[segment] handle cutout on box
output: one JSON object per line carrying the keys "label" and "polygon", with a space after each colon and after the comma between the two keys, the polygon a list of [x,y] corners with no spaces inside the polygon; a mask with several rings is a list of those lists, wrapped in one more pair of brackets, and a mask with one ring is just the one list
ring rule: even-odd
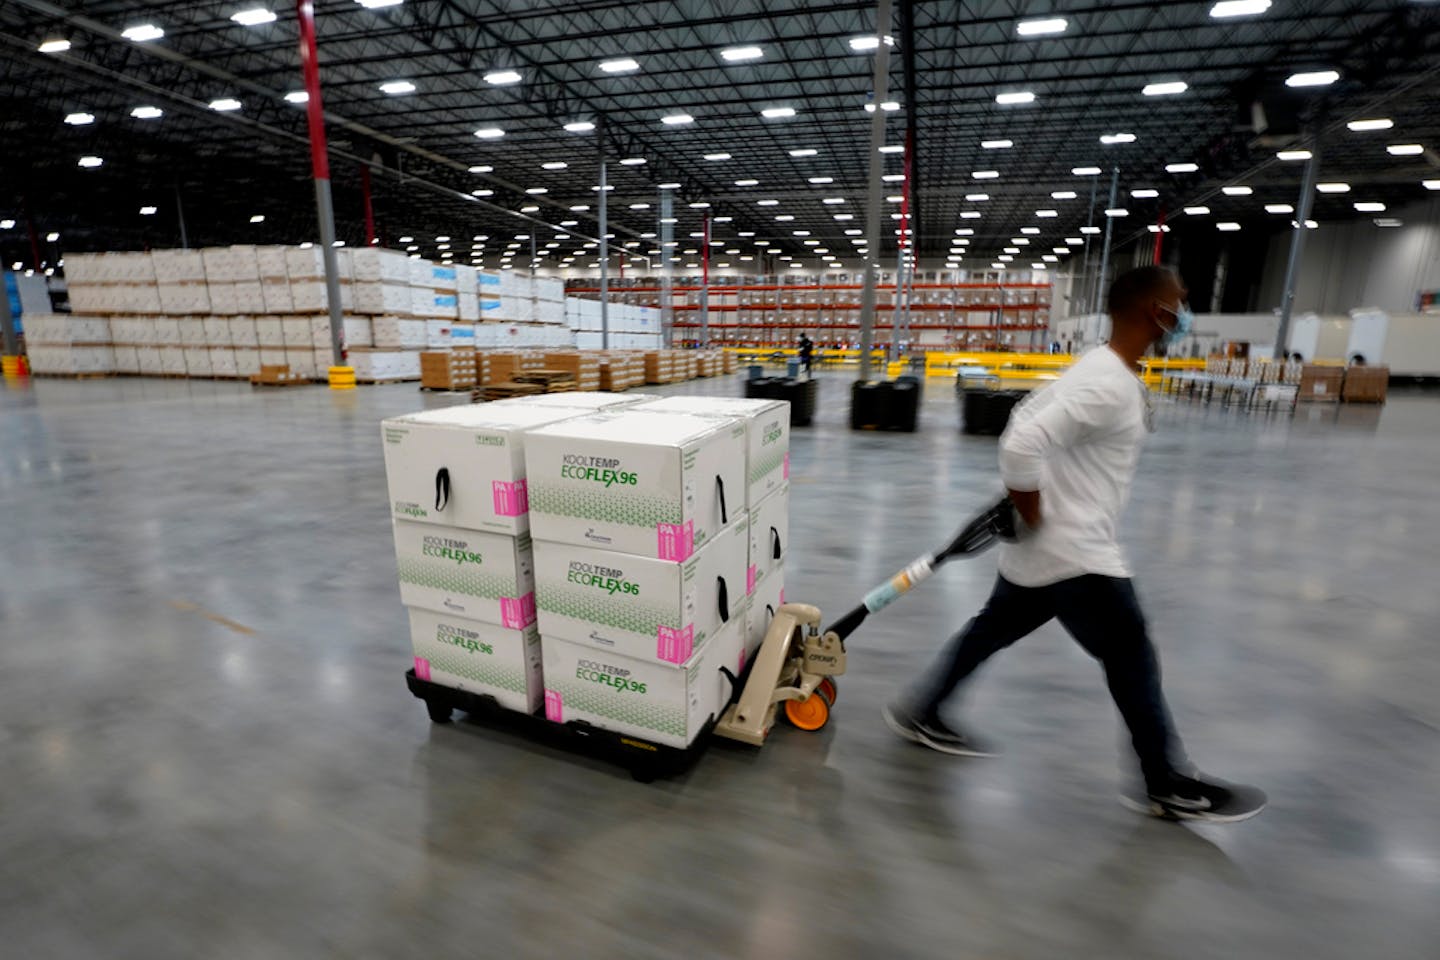
{"label": "handle cutout on box", "polygon": [[449,501],[451,488],[450,474],[447,467],[440,467],[436,473],[436,495],[435,510],[442,513]]}
{"label": "handle cutout on box", "polygon": [[716,480],[717,486],[717,494],[719,503],[721,518],[721,526],[728,524],[728,515],[726,503],[724,482],[722,477],[717,476]]}
{"label": "handle cutout on box", "polygon": [[773,526],[769,529],[772,537],[772,559],[779,560],[782,556],[782,545],[780,535],[776,527]]}
{"label": "handle cutout on box", "polygon": [[728,586],[725,580],[722,576],[717,576],[718,610],[722,623],[728,623],[730,617],[728,599]]}

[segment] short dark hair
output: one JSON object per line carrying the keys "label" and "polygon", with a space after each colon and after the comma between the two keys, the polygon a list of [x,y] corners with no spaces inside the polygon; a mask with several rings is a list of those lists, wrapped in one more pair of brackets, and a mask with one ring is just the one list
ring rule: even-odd
{"label": "short dark hair", "polygon": [[1114,281],[1109,289],[1107,301],[1107,310],[1112,317],[1130,311],[1141,301],[1152,296],[1175,276],[1171,268],[1155,265],[1150,265],[1133,269],[1119,275]]}

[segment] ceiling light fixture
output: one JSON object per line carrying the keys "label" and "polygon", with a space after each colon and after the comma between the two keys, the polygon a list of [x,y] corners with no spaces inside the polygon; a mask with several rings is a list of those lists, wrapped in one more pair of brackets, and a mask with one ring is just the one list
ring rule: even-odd
{"label": "ceiling light fixture", "polygon": [[1086,225],[1079,228],[1081,233],[1092,235],[1098,234],[1102,231],[1098,226]]}
{"label": "ceiling light fixture", "polygon": [[1293,206],[1289,204],[1279,203],[1274,204],[1267,204],[1263,206],[1267,213],[1274,214],[1290,214],[1294,212]]}
{"label": "ceiling light fixture", "polygon": [[758,181],[753,179],[742,179],[734,181],[735,186],[745,187],[749,187],[758,185]]}
{"label": "ceiling light fixture", "polygon": [[1410,156],[1423,154],[1424,150],[1423,146],[1419,144],[1393,144],[1387,146],[1387,153],[1393,156]]}
{"label": "ceiling light fixture", "polygon": [[412,93],[417,89],[413,82],[406,80],[394,80],[378,85],[381,92],[391,95],[402,95]]}
{"label": "ceiling light fixture", "polygon": [[614,74],[636,71],[640,68],[638,62],[630,58],[619,58],[599,62],[599,69],[603,72]]}
{"label": "ceiling light fixture", "polygon": [[1312,155],[1311,151],[1302,149],[1295,149],[1291,150],[1284,150],[1277,152],[1276,157],[1279,160],[1288,162],[1309,160]]}
{"label": "ceiling light fixture", "polygon": [[1316,188],[1317,192],[1329,194],[1339,194],[1348,193],[1351,189],[1350,184],[1343,182],[1326,182],[1316,184]]}
{"label": "ceiling light fixture", "polygon": [[620,165],[627,166],[638,166],[647,164],[647,159],[642,157],[630,157],[628,158],[624,158],[618,161]]}
{"label": "ceiling light fixture", "polygon": [[1142,89],[1142,96],[1164,96],[1181,94],[1188,90],[1188,84],[1183,81],[1170,81],[1146,84]]}
{"label": "ceiling light fixture", "polygon": [[263,223],[265,220],[265,215],[261,214],[256,214],[249,217],[249,222],[253,224]]}
{"label": "ceiling light fixture", "polygon": [[1008,139],[1000,139],[996,140],[986,140],[981,142],[982,149],[1007,149],[1013,147],[1013,141]]}
{"label": "ceiling light fixture", "polygon": [[104,164],[102,157],[90,155],[80,157],[78,165],[83,168],[97,168]]}
{"label": "ceiling light fixture", "polygon": [[1072,168],[1072,174],[1078,176],[1096,176],[1102,173],[1101,168],[1096,166],[1084,166],[1080,167]]}
{"label": "ceiling light fixture", "polygon": [[964,195],[967,202],[985,202],[990,199],[988,193],[972,193]]}
{"label": "ceiling light fixture", "polygon": [[268,9],[258,7],[237,12],[231,15],[230,20],[244,26],[257,26],[274,22],[277,18],[276,14]]}
{"label": "ceiling light fixture", "polygon": [[1132,197],[1139,199],[1147,199],[1159,197],[1158,190],[1145,188],[1135,189],[1130,191]]}
{"label": "ceiling light fixture", "polygon": [[1030,91],[1012,91],[998,94],[995,98],[996,103],[1002,105],[1012,105],[1029,104],[1035,101],[1036,97],[1034,93]]}
{"label": "ceiling light fixture", "polygon": [[903,153],[905,149],[904,145],[896,144],[878,147],[878,152],[882,154],[898,154]]}
{"label": "ceiling light fixture", "polygon": [[42,42],[37,48],[38,52],[49,54],[63,53],[71,49],[72,43],[66,39],[50,39]]}
{"label": "ceiling light fixture", "polygon": [[704,160],[714,162],[730,160],[733,156],[728,153],[720,152],[722,153],[713,153],[704,155]]}
{"label": "ceiling light fixture", "polygon": [[159,108],[148,105],[134,107],[130,113],[131,117],[137,119],[157,119],[162,117],[164,112]]}
{"label": "ceiling light fixture", "polygon": [[1180,163],[1173,163],[1165,165],[1165,171],[1172,174],[1197,172],[1199,168],[1197,164],[1188,162],[1182,162]]}
{"label": "ceiling light fixture", "polygon": [[1207,215],[1211,212],[1209,206],[1188,206],[1183,208],[1183,212],[1187,215],[1194,216],[1200,216]]}
{"label": "ceiling light fixture", "polygon": [[1271,7],[1271,0],[1221,0],[1213,5],[1209,14],[1211,18],[1220,19],[1257,15],[1263,13]]}
{"label": "ceiling light fixture", "polygon": [[1253,188],[1243,185],[1231,185],[1222,187],[1222,193],[1228,196],[1248,196],[1253,194]]}
{"label": "ceiling light fixture", "polygon": [[399,6],[404,0],[356,0],[357,3],[366,9],[380,9],[393,6]]}
{"label": "ceiling light fixture", "polygon": [[1105,217],[1116,218],[1120,218],[1128,216],[1128,210],[1124,208],[1120,208],[1108,208],[1104,211]]}
{"label": "ceiling light fixture", "polygon": [[243,106],[239,100],[232,98],[220,98],[209,103],[209,108],[219,112],[231,112],[240,110]]}
{"label": "ceiling light fixture", "polygon": [[1353,132],[1363,132],[1378,131],[1390,129],[1394,126],[1393,120],[1386,118],[1359,119],[1347,123],[1347,128]]}
{"label": "ceiling light fixture", "polygon": [[1354,209],[1358,212],[1374,213],[1375,212],[1384,212],[1387,206],[1381,202],[1370,202],[1362,201],[1353,203]]}
{"label": "ceiling light fixture", "polygon": [[146,42],[160,39],[165,35],[163,29],[151,24],[147,23],[130,27],[121,32],[121,36],[125,39],[135,42]]}
{"label": "ceiling light fixture", "polygon": [[1123,132],[1108,134],[1103,135],[1099,138],[1100,144],[1107,145],[1126,144],[1135,142],[1137,138],[1133,133]]}
{"label": "ceiling light fixture", "polygon": [[661,122],[666,125],[673,126],[689,124],[694,122],[694,117],[688,114],[682,113],[668,115],[661,117]]}
{"label": "ceiling light fixture", "polygon": [[145,216],[155,215],[157,212],[157,206],[142,206],[139,210],[139,214]]}
{"label": "ceiling light fixture", "polygon": [[1043,18],[1020,21],[1016,24],[1016,31],[1019,36],[1029,37],[1034,36],[1056,35],[1065,32],[1068,27],[1068,22],[1065,18]]}
{"label": "ceiling light fixture", "polygon": [[727,62],[744,62],[759,59],[765,55],[763,49],[757,46],[742,46],[724,49],[720,53],[721,58]]}
{"label": "ceiling light fixture", "polygon": [[817,155],[818,151],[812,148],[800,148],[788,151],[789,155],[794,158],[812,157]]}
{"label": "ceiling light fixture", "polygon": [[972,178],[977,180],[996,179],[1000,176],[999,172],[994,170],[982,170],[972,172]]}
{"label": "ceiling light fixture", "polygon": [[499,70],[486,73],[483,78],[489,84],[498,86],[507,85],[512,85],[521,82],[522,77],[519,72],[512,70]]}
{"label": "ceiling light fixture", "polygon": [[791,118],[795,116],[796,112],[795,108],[787,106],[781,106],[762,109],[761,116],[766,119],[772,119]]}
{"label": "ceiling light fixture", "polygon": [[[1021,227],[1020,233],[1028,235],[1037,235],[1041,232],[1039,228],[1031,226]],[[1019,238],[1012,241],[1013,242],[1024,244],[1029,242],[1027,239]]]}
{"label": "ceiling light fixture", "polygon": [[834,182],[834,178],[827,176],[817,176],[808,178],[808,182],[813,185],[822,185],[829,184]]}
{"label": "ceiling light fixture", "polygon": [[1061,200],[1071,200],[1077,198],[1077,194],[1073,191],[1054,191],[1050,194],[1052,199]]}
{"label": "ceiling light fixture", "polygon": [[1330,69],[1320,71],[1294,73],[1285,80],[1286,87],[1297,88],[1321,86],[1327,86],[1339,80],[1339,73]]}
{"label": "ceiling light fixture", "polygon": [[1427,179],[1422,181],[1422,186],[1426,189],[1432,191],[1440,190],[1440,179]]}
{"label": "ceiling light fixture", "polygon": [[1224,232],[1232,232],[1239,231],[1241,228],[1240,224],[1236,222],[1218,222],[1216,225],[1217,230]]}
{"label": "ceiling light fixture", "polygon": [[95,120],[95,115],[84,112],[75,112],[67,115],[64,119],[65,124],[78,126],[92,124]]}
{"label": "ceiling light fixture", "polygon": [[564,128],[567,132],[578,133],[589,132],[595,130],[595,123],[588,121],[575,121],[564,124]]}
{"label": "ceiling light fixture", "polygon": [[503,137],[506,132],[502,129],[497,127],[479,128],[474,132],[474,136],[480,139],[497,139]]}
{"label": "ceiling light fixture", "polygon": [[1042,209],[1036,211],[1036,218],[1054,218],[1058,216],[1058,211],[1051,209]]}

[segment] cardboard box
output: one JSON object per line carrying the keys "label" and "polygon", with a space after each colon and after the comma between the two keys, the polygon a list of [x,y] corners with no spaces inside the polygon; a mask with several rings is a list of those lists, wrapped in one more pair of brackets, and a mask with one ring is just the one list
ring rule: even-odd
{"label": "cardboard box", "polygon": [[537,615],[542,635],[595,646],[640,659],[654,659],[676,664],[686,662],[730,621],[744,618],[748,531],[743,518],[724,529],[682,563],[633,556],[590,547],[536,540],[534,544]]}
{"label": "cardboard box", "polygon": [[790,429],[789,404],[784,401],[722,397],[674,396],[646,402],[641,409],[705,416],[733,417],[745,421],[747,429],[747,488],[746,505],[749,510],[787,482],[789,473],[789,449]]}
{"label": "cardboard box", "polygon": [[519,405],[576,411],[596,412],[611,411],[634,407],[645,401],[658,398],[651,394],[628,394],[624,395],[594,391],[572,391],[559,393],[549,393],[537,396],[498,402],[507,405]]}
{"label": "cardboard box", "polygon": [[502,707],[527,713],[536,713],[543,701],[542,653],[539,634],[533,625],[523,630],[508,629],[483,622],[412,608],[409,612],[415,671],[418,678],[453,688],[490,696]]}
{"label": "cardboard box", "polygon": [[684,748],[696,739],[731,700],[732,687],[722,668],[733,672],[742,655],[743,639],[740,621],[736,620],[682,666],[631,658],[618,653],[548,637],[542,641],[546,717],[556,723],[579,721],[662,745]]}
{"label": "cardboard box", "polygon": [[1342,388],[1342,399],[1346,402],[1384,403],[1386,399],[1389,379],[1389,366],[1352,366],[1347,369]]}
{"label": "cardboard box", "polygon": [[[573,417],[574,411],[494,404],[456,406],[388,419],[381,424],[389,494],[393,518],[515,535],[529,531],[528,496],[524,452],[528,431]],[[449,500],[437,496],[437,483],[443,469],[449,480]]]}
{"label": "cardboard box", "polygon": [[1307,364],[1302,367],[1299,383],[1298,401],[1339,402],[1345,373],[1344,367],[1313,364]]}
{"label": "cardboard box", "polygon": [[784,559],[790,543],[788,529],[789,489],[787,483],[758,503],[749,514],[749,547],[748,551],[747,594],[753,594],[770,576],[783,568]]}
{"label": "cardboard box", "polygon": [[537,539],[596,546],[624,553],[679,562],[685,560],[724,527],[744,517],[744,424],[739,421],[622,409],[578,418],[538,429],[527,436],[526,459],[532,530]]}
{"label": "cardboard box", "polygon": [[529,536],[514,537],[449,527],[398,520],[393,523],[401,597],[404,605],[461,616],[514,629],[522,629],[535,622],[533,571]]}
{"label": "cardboard box", "polygon": [[753,656],[762,644],[774,614],[785,601],[784,567],[775,569],[747,600],[745,619],[745,658],[747,662]]}

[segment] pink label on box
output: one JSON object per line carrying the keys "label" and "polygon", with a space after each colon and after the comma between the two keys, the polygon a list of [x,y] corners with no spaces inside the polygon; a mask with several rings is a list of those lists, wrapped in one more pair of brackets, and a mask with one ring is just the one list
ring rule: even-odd
{"label": "pink label on box", "polygon": [[677,562],[684,562],[694,553],[694,528],[693,519],[680,524],[657,523],[658,553],[659,559]]}
{"label": "pink label on box", "polygon": [[493,481],[492,486],[494,510],[497,516],[515,517],[528,513],[528,492],[527,481],[520,480],[513,482]]}
{"label": "pink label on box", "polygon": [[518,598],[500,597],[502,624],[505,628],[518,629],[523,629],[535,621],[536,617],[535,598],[533,592]]}
{"label": "pink label on box", "polygon": [[757,574],[758,566],[752,564],[747,568],[746,590],[747,596],[754,594],[757,581]]}
{"label": "pink label on box", "polygon": [[694,640],[694,628],[693,624],[680,629],[663,626],[658,627],[657,658],[663,661],[678,664],[686,662],[693,652]]}
{"label": "pink label on box", "polygon": [[783,478],[788,480],[790,476],[790,455],[788,452],[784,455],[783,464]]}
{"label": "pink label on box", "polygon": [[559,723],[564,723],[563,698],[558,691],[546,689],[544,696],[546,719],[552,722]]}
{"label": "pink label on box", "polygon": [[429,660],[418,656],[414,658],[414,665],[415,673],[417,678],[425,681],[431,681],[431,670]]}

